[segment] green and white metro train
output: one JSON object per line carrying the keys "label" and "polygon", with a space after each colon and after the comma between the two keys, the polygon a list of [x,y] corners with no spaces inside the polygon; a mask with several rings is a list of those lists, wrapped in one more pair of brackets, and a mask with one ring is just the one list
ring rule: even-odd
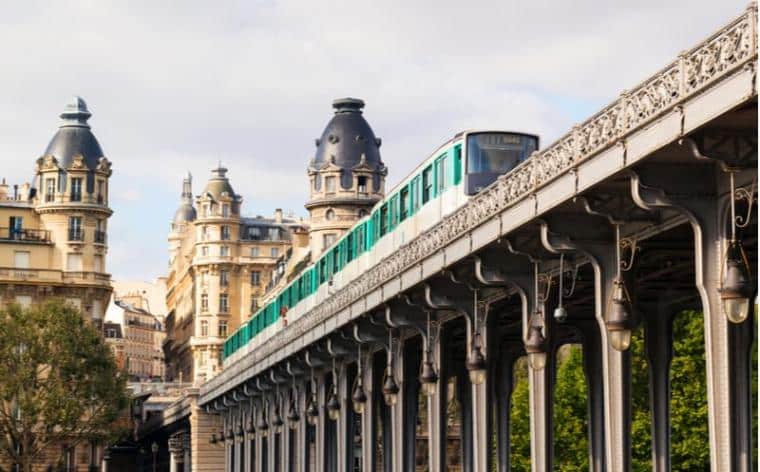
{"label": "green and white metro train", "polygon": [[466,203],[470,198],[488,186],[500,176],[510,171],[538,149],[539,139],[536,135],[502,131],[476,130],[461,132],[439,147],[408,176],[395,187],[364,217],[327,249],[284,288],[268,296],[268,302],[226,339],[223,350],[224,366],[229,365],[264,343],[284,326],[278,321],[284,312],[289,322],[295,321],[328,298],[330,294],[354,280],[402,245],[408,242]]}

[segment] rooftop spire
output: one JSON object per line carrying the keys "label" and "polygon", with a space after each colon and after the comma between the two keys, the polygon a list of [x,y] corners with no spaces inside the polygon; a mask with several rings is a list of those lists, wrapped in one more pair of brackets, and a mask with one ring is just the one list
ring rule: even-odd
{"label": "rooftop spire", "polygon": [[66,105],[63,112],[59,116],[63,120],[61,127],[69,126],[84,127],[89,128],[87,121],[91,116],[86,103],[82,97],[74,96]]}
{"label": "rooftop spire", "polygon": [[192,205],[192,176],[189,171],[187,175],[183,180],[182,199],[183,203]]}

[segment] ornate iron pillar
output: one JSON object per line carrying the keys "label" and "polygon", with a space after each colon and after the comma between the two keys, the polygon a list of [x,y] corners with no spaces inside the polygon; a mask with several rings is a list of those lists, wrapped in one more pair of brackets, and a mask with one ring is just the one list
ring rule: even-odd
{"label": "ornate iron pillar", "polygon": [[416,466],[416,444],[417,422],[419,411],[419,398],[420,388],[419,375],[421,359],[421,351],[410,340],[406,340],[402,348],[403,356],[403,365],[398,369],[402,372],[400,385],[401,391],[401,413],[403,420],[402,425],[403,429],[401,434],[403,445],[402,451],[403,455],[403,470],[414,470]]}
{"label": "ornate iron pillar", "polygon": [[662,311],[654,311],[646,314],[644,323],[646,352],[649,369],[649,389],[652,425],[651,424],[652,438],[653,472],[667,472],[671,471],[670,448],[670,404],[671,394],[670,367],[673,354],[672,344],[673,338],[672,328],[673,318],[673,313]]}
{"label": "ornate iron pillar", "polygon": [[[730,323],[722,309],[720,293],[724,261],[729,242],[725,232],[733,223],[728,216],[729,199],[734,197],[729,193],[723,200],[716,195],[681,195],[672,197],[662,189],[673,185],[678,179],[672,179],[672,174],[658,170],[646,175],[647,183],[655,182],[660,188],[644,185],[639,174],[630,172],[632,196],[637,205],[647,210],[667,209],[677,211],[686,217],[693,230],[695,254],[695,285],[701,298],[705,327],[706,371],[711,462],[711,467],[714,472],[752,471],[751,426],[751,412],[749,394],[749,352],[752,336],[752,315],[739,324]],[[722,178],[716,166],[711,185]],[[709,191],[709,187],[704,189],[705,194]]]}
{"label": "ornate iron pillar", "polygon": [[470,357],[476,344],[486,359],[486,375],[482,382],[476,384],[469,379],[470,389],[470,400],[469,405],[470,411],[471,437],[472,471],[477,472],[489,472],[489,460],[492,455],[491,424],[489,389],[493,380],[489,376],[492,353],[493,349],[488,345],[489,331],[486,321],[487,312],[489,308],[487,303],[478,300],[476,295],[473,319],[468,321],[473,325],[467,331],[466,351]]}
{"label": "ornate iron pillar", "polygon": [[374,470],[375,441],[374,435],[375,402],[371,400],[375,397],[375,386],[372,380],[374,375],[373,370],[372,353],[370,349],[366,349],[367,353],[363,355],[362,379],[367,399],[361,419],[362,453],[362,472],[370,472]]}
{"label": "ornate iron pillar", "polygon": [[427,404],[428,412],[427,416],[429,437],[428,442],[428,459],[430,472],[445,472],[445,442],[444,437],[446,426],[446,399],[445,395],[446,381],[443,365],[445,357],[441,343],[442,327],[436,319],[431,325],[429,338],[432,343],[430,347],[430,352],[434,360],[434,365],[438,367],[438,380],[434,394],[429,396]]}

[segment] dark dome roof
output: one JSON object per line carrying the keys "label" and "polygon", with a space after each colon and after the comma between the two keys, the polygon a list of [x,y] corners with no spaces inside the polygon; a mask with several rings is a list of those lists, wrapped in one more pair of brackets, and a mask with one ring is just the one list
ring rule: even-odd
{"label": "dark dome roof", "polygon": [[182,204],[176,211],[173,220],[174,223],[182,223],[195,221],[197,214],[196,209],[192,205]]}
{"label": "dark dome roof", "polygon": [[212,169],[212,176],[207,183],[204,189],[204,194],[209,193],[214,200],[218,200],[225,192],[231,198],[235,199],[236,195],[229,182],[229,179],[225,176],[228,169],[221,167],[221,163],[216,169]]}
{"label": "dark dome roof", "polygon": [[99,160],[104,154],[97,140],[91,131],[87,121],[91,115],[84,100],[80,97],[75,96],[65,107],[64,111],[60,116],[63,121],[58,131],[50,141],[44,154],[54,156],[58,161],[59,166],[67,170],[76,155],[82,155],[87,169],[94,170],[97,166]]}
{"label": "dark dome roof", "polygon": [[[375,170],[384,168],[379,151],[381,142],[362,115],[364,104],[362,100],[354,98],[343,98],[332,101],[335,114],[327,125],[320,138],[316,141],[317,149],[311,166],[318,169],[330,162],[348,171],[362,162]],[[351,172],[344,172],[342,182],[344,187],[351,187]]]}
{"label": "dark dome roof", "polygon": [[176,211],[172,221],[175,224],[195,221],[197,214],[196,210],[193,206],[192,193],[192,176],[189,172],[183,180],[181,199],[181,203]]}

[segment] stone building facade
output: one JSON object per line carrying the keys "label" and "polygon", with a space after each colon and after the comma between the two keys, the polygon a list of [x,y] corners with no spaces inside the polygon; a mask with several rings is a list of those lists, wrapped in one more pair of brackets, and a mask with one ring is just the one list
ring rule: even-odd
{"label": "stone building facade", "polygon": [[62,123],[41,157],[35,161],[33,182],[27,184],[10,186],[4,182],[0,185],[0,306],[15,302],[27,307],[57,296],[80,309],[89,320],[101,326],[111,292],[111,278],[106,269],[107,237],[107,222],[113,211],[109,207],[109,179],[111,175],[111,162],[106,158],[88,123],[91,114],[82,98],[74,97],[61,114]]}
{"label": "stone building facade", "polygon": [[309,213],[311,254],[316,257],[335,241],[357,221],[367,214],[374,205],[383,198],[387,169],[381,160],[379,150],[381,142],[362,115],[364,103],[361,99],[344,98],[333,101],[335,113],[325,128],[320,138],[315,141],[317,149],[307,169],[309,181],[310,197],[305,206]]}
{"label": "stone building facade", "polygon": [[233,331],[257,309],[276,262],[292,247],[294,236],[307,233],[305,221],[285,217],[279,208],[272,217],[246,217],[242,215],[242,197],[233,190],[225,168],[220,165],[212,174],[201,194],[193,198],[191,175],[184,179],[180,205],[172,221],[169,237],[169,273],[167,279],[167,337],[164,345],[168,380],[199,383],[213,376],[221,368],[221,349],[227,334]]}
{"label": "stone building facade", "polygon": [[[107,223],[112,211],[109,206],[109,180],[112,173],[110,160],[106,158],[88,122],[91,115],[84,100],[74,96],[61,113],[60,126],[43,153],[34,164],[34,175],[31,182],[12,186],[3,181],[0,185],[0,307],[13,303],[28,307],[53,299],[63,300],[79,309],[83,316],[102,331],[105,312],[112,291],[111,278],[106,266],[106,256],[108,248]],[[78,442],[55,444],[45,450],[33,468],[34,472],[50,470],[60,465],[72,472],[99,470],[103,457],[102,446],[84,439]],[[0,463],[0,468],[11,470],[10,465]]]}

